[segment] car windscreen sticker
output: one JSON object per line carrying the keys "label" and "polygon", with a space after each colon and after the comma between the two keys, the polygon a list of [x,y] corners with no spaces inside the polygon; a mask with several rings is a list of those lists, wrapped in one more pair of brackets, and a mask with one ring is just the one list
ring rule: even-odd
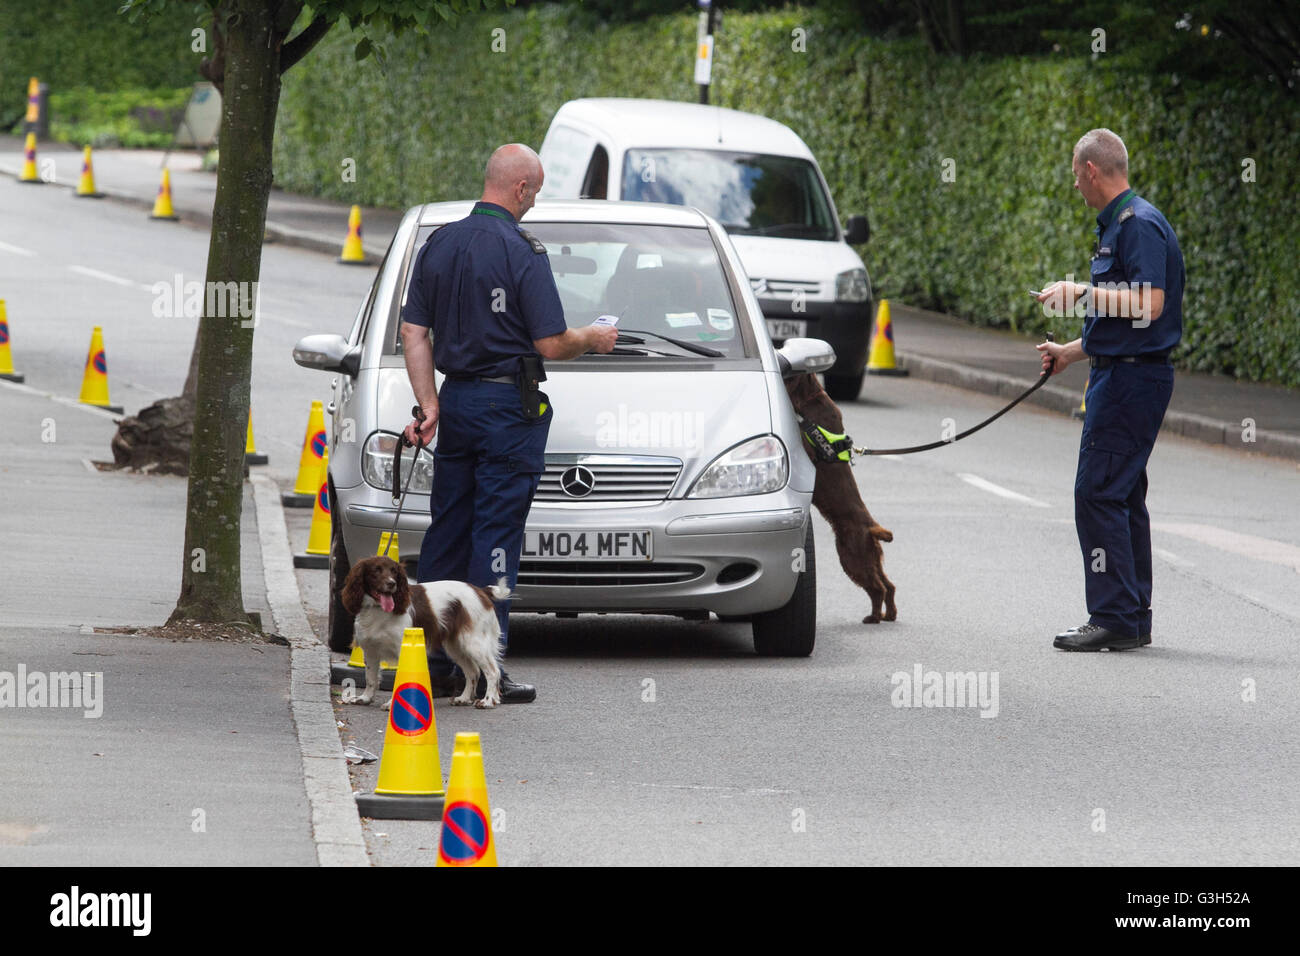
{"label": "car windscreen sticker", "polygon": [[708,322],[713,329],[722,332],[732,331],[734,324],[734,320],[730,312],[723,309],[710,308],[707,310]]}
{"label": "car windscreen sticker", "polygon": [[692,311],[690,312],[665,313],[665,318],[669,326],[673,328],[681,328],[702,325],[702,321],[696,312]]}

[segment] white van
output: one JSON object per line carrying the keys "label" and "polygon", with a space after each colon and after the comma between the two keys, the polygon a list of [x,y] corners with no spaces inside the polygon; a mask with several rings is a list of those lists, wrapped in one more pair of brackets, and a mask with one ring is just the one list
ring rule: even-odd
{"label": "white van", "polygon": [[539,198],[586,198],[669,203],[696,207],[723,224],[736,248],[763,311],[771,338],[778,347],[788,338],[811,337],[828,341],[836,351],[836,364],[826,373],[826,389],[837,400],[854,400],[860,392],[874,313],[870,280],[862,260],[850,245],[868,241],[866,216],[854,215],[841,227],[824,178],[811,151],[790,128],[764,117],[713,106],[643,99],[593,98],[565,102],[553,119],[540,150],[546,178]]}

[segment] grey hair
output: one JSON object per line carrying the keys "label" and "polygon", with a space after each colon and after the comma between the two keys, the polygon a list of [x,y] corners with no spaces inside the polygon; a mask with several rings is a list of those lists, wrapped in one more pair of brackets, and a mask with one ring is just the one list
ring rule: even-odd
{"label": "grey hair", "polygon": [[1074,155],[1080,164],[1092,162],[1103,175],[1110,177],[1121,175],[1127,178],[1128,168],[1128,156],[1126,148],[1121,138],[1109,129],[1098,128],[1089,131],[1080,138],[1074,148]]}

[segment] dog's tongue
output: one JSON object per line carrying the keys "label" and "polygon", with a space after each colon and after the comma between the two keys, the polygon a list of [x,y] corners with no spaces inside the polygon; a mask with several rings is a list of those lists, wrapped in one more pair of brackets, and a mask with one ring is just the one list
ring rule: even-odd
{"label": "dog's tongue", "polygon": [[393,613],[395,604],[392,596],[388,594],[379,594],[378,599],[384,612],[389,613]]}

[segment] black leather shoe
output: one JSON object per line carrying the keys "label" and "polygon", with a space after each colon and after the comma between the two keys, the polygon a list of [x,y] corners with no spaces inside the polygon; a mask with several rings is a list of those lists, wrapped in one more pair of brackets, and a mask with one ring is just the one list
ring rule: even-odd
{"label": "black leather shoe", "polygon": [[[512,681],[503,669],[500,676],[500,697],[501,703],[526,703],[533,702],[536,697],[536,689],[534,685],[519,683]],[[482,699],[486,694],[486,677],[480,673],[476,688],[475,699]]]}
{"label": "black leather shoe", "polygon": [[436,698],[459,696],[463,692],[466,680],[462,673],[455,672],[443,675],[431,675],[430,679],[431,691],[431,697]]}
{"label": "black leather shoe", "polygon": [[1089,623],[1068,630],[1057,635],[1052,643],[1054,647],[1068,651],[1080,651],[1121,650],[1134,649],[1143,645],[1141,637],[1117,634],[1097,625]]}

